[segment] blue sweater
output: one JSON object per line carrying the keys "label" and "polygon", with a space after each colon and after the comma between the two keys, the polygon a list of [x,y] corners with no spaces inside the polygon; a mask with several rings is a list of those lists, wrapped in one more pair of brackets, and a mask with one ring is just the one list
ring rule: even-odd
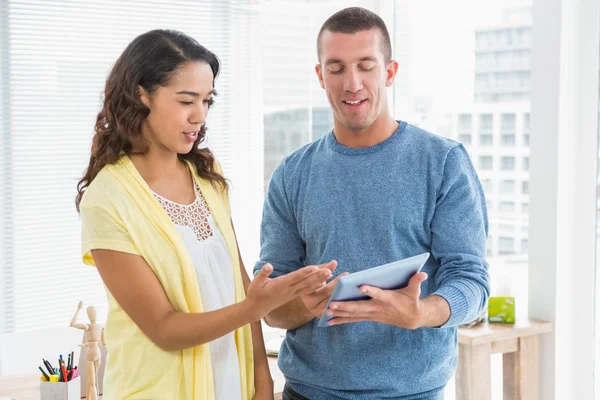
{"label": "blue sweater", "polygon": [[299,393],[313,400],[328,399],[416,399],[439,392],[454,374],[457,363],[457,326],[473,320],[484,310],[489,294],[488,272],[485,257],[488,225],[485,199],[478,178],[466,151],[459,143],[432,134],[400,121],[397,131],[385,141],[369,148],[349,148],[338,143],[332,132],[288,156],[274,171],[264,205],[261,233],[261,255],[255,267],[255,274],[267,261],[274,265],[274,276],[282,275],[307,265],[319,264],[335,259],[339,263],[334,275],[347,271],[351,273],[425,252],[432,253],[423,270],[429,277],[422,285],[422,297],[435,294],[447,299],[452,316],[442,328],[408,330],[378,323],[362,322],[323,328],[317,327],[317,318],[296,329],[288,331],[279,356],[279,366],[290,386]]}

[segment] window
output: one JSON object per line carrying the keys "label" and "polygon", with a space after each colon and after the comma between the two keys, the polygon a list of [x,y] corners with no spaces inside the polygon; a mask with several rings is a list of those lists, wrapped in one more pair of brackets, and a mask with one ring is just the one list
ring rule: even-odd
{"label": "window", "polygon": [[480,117],[480,132],[491,132],[493,129],[493,115],[491,114],[481,114]]}
{"label": "window", "polygon": [[481,134],[480,137],[479,142],[481,146],[492,146],[493,144],[493,135],[491,134]]}
{"label": "window", "polygon": [[501,128],[503,132],[514,132],[515,128],[515,118],[516,120],[515,114],[502,114],[501,119]]}
{"label": "window", "polygon": [[522,203],[521,207],[521,211],[523,213],[521,214],[528,215],[529,211],[529,203]]}
{"label": "window", "polygon": [[528,251],[528,239],[522,239],[521,242],[521,253],[527,253]]}
{"label": "window", "polygon": [[514,170],[515,168],[515,157],[509,156],[504,156],[502,157],[501,158],[501,170]]}
{"label": "window", "polygon": [[459,135],[459,142],[466,146],[471,145],[471,141],[472,135],[470,134],[463,134]]}
{"label": "window", "polygon": [[484,179],[480,181],[484,190],[484,192],[491,194],[493,191],[493,187],[492,180],[490,179]]}
{"label": "window", "polygon": [[487,242],[486,245],[486,252],[487,256],[492,256],[490,255],[494,254],[494,239],[492,236],[488,236]]}
{"label": "window", "polygon": [[[528,234],[519,230],[528,219],[520,188],[502,187],[502,181],[522,182],[529,174],[528,146],[531,42],[531,19],[503,19],[513,11],[500,2],[483,0],[473,12],[456,13],[457,9],[471,9],[472,2],[413,2],[361,1],[248,0],[154,1],[108,2],[99,7],[97,2],[13,0],[0,3],[0,34],[0,87],[10,75],[11,88],[1,87],[0,114],[2,130],[0,148],[0,186],[0,237],[10,237],[13,242],[3,242],[0,252],[0,340],[0,348],[15,343],[3,338],[56,319],[69,320],[73,296],[98,306],[101,317],[104,294],[101,289],[89,295],[78,289],[42,312],[29,306],[35,283],[28,278],[42,269],[27,247],[35,239],[30,220],[39,219],[39,231],[50,232],[50,240],[43,240],[41,253],[47,250],[55,272],[49,279],[58,286],[67,268],[74,282],[98,285],[96,270],[79,267],[79,222],[72,206],[74,183],[86,164],[90,145],[90,124],[99,108],[99,97],[107,71],[128,42],[139,33],[158,26],[175,27],[191,35],[216,52],[224,64],[216,85],[220,95],[210,117],[208,140],[232,182],[231,201],[241,252],[249,269],[258,255],[260,217],[264,192],[275,166],[291,151],[327,133],[334,124],[328,102],[314,75],[316,34],[322,22],[335,11],[352,4],[378,10],[390,28],[394,57],[400,65],[389,99],[395,117],[412,116],[406,119],[428,130],[483,147],[470,150],[486,195],[490,224],[489,252],[492,269],[507,256],[522,251],[521,241]],[[49,183],[40,189],[50,195],[51,207],[37,210],[29,189],[35,180],[23,166],[33,159],[20,159],[29,145],[32,115],[39,115],[45,131],[35,139],[45,151],[35,155],[46,168],[41,177]],[[432,3],[441,15],[457,15],[460,19],[431,19]],[[429,69],[441,59],[453,59],[451,68]],[[15,289],[3,277],[27,283]],[[527,297],[527,281],[517,292],[520,297]],[[129,16],[142,10],[142,17],[132,20]],[[39,71],[39,81],[25,82]],[[500,236],[514,239],[512,245],[500,240]],[[52,226],[52,216],[64,226]],[[54,194],[48,187],[62,188]],[[57,146],[59,135],[65,144]],[[430,34],[438,29],[443,35]]]}
{"label": "window", "polygon": [[501,182],[500,191],[501,193],[505,193],[513,194],[515,190],[515,181],[513,180],[505,180]]}
{"label": "window", "polygon": [[509,212],[514,212],[515,210],[515,203],[511,201],[503,201],[499,203],[499,211],[504,213]]}
{"label": "window", "polygon": [[514,146],[516,141],[515,136],[514,134],[507,134],[503,133],[501,136],[501,142],[503,146]]}
{"label": "window", "polygon": [[525,194],[529,194],[529,181],[523,181],[522,184],[522,193]]}
{"label": "window", "polygon": [[498,227],[498,231],[501,233],[506,233],[510,234],[514,232],[515,228],[515,226],[514,225],[504,224],[499,224]]}
{"label": "window", "polygon": [[[222,62],[220,75],[215,83],[220,96],[209,115],[207,139],[232,183],[231,201],[240,245],[248,267],[257,252],[258,236],[254,233],[259,224],[263,190],[262,171],[263,167],[261,121],[255,117],[263,112],[255,103],[255,93],[261,84],[250,80],[248,71],[256,69],[256,43],[251,39],[249,25],[256,24],[252,2],[208,0],[175,5],[168,1],[86,2],[12,0],[0,3],[0,71],[3,88],[1,97],[0,164],[0,238],[0,375],[31,373],[31,361],[69,351],[64,345],[80,338],[68,325],[79,300],[96,307],[99,321],[104,321],[107,309],[106,296],[96,269],[82,266],[80,252],[81,224],[74,205],[76,185],[88,163],[94,122],[101,105],[101,96],[109,70],[130,41],[140,34],[158,27],[176,28],[195,38],[218,55]],[[35,147],[31,146],[31,131],[37,131]],[[13,357],[16,348],[21,356]]]}
{"label": "window", "polygon": [[462,114],[460,115],[459,116],[459,132],[471,132],[472,128],[472,116],[469,114]]}
{"label": "window", "polygon": [[479,159],[479,168],[482,170],[491,170],[493,167],[492,157],[490,156],[480,156]]}
{"label": "window", "polygon": [[499,253],[504,254],[510,254],[514,253],[514,238],[510,237],[504,237],[500,236],[498,241]]}
{"label": "window", "polygon": [[523,145],[527,147],[530,145],[530,114],[526,112],[523,116]]}

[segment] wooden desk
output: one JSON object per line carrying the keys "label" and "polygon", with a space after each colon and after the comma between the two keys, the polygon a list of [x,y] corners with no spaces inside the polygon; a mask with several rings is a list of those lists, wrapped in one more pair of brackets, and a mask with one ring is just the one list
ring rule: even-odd
{"label": "wooden desk", "polygon": [[[461,328],[458,332],[459,350],[459,362],[456,378],[456,400],[491,400],[491,379],[490,362],[491,354],[503,353],[503,382],[504,400],[535,400],[539,399],[538,364],[538,335],[551,331],[551,323],[526,319],[514,325],[484,323],[470,329]],[[39,375],[26,375],[22,376],[0,378],[0,397],[7,397],[19,400],[39,400]],[[275,384],[276,400],[280,399],[285,379],[277,367],[277,357],[269,357],[269,363]],[[272,338],[277,333],[265,336]]]}
{"label": "wooden desk", "polygon": [[[0,398],[5,397],[17,400],[40,400],[40,374],[34,374],[32,375],[24,375],[8,377],[0,377]],[[102,399],[101,395],[98,399]]]}
{"label": "wooden desk", "polygon": [[[18,400],[40,400],[40,378],[39,374],[34,374],[32,375],[26,375],[7,377],[0,377],[0,398],[5,397]],[[275,384],[275,400],[281,400],[281,390],[283,389],[284,381],[283,376],[278,370],[276,357],[269,357],[269,363]],[[101,395],[98,399],[102,399]]]}
{"label": "wooden desk", "polygon": [[463,328],[459,329],[458,339],[459,345],[459,363],[456,375],[456,398],[462,400],[491,400],[491,373],[490,360],[492,354],[503,353],[503,400],[539,400],[538,349],[539,335],[546,333],[551,331],[551,323],[529,319],[513,324],[492,324],[484,323],[469,329]]}

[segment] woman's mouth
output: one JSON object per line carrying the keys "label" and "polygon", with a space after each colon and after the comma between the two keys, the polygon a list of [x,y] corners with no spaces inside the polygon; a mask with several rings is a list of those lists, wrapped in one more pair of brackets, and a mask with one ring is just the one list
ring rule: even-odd
{"label": "woman's mouth", "polygon": [[193,131],[191,132],[184,132],[184,134],[188,139],[189,141],[194,142],[195,142],[198,136],[198,131]]}

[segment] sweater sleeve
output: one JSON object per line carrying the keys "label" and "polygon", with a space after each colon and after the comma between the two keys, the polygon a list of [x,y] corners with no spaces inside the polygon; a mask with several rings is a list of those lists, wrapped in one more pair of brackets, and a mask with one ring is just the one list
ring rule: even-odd
{"label": "sweater sleeve", "polygon": [[269,184],[264,204],[261,228],[261,243],[260,258],[254,268],[255,276],[265,263],[271,263],[273,267],[272,277],[284,275],[303,267],[306,255],[304,242],[300,236],[296,220],[285,189],[285,161],[275,169]]}
{"label": "sweater sleeve", "polygon": [[474,168],[464,147],[460,145],[451,149],[446,156],[441,186],[437,195],[435,213],[431,224],[432,240],[432,255],[440,265],[433,278],[436,290],[433,294],[443,297],[450,305],[451,316],[443,327],[454,327],[474,320],[484,311],[490,292],[489,284],[488,266],[485,260],[488,225],[486,203],[482,188]]}

